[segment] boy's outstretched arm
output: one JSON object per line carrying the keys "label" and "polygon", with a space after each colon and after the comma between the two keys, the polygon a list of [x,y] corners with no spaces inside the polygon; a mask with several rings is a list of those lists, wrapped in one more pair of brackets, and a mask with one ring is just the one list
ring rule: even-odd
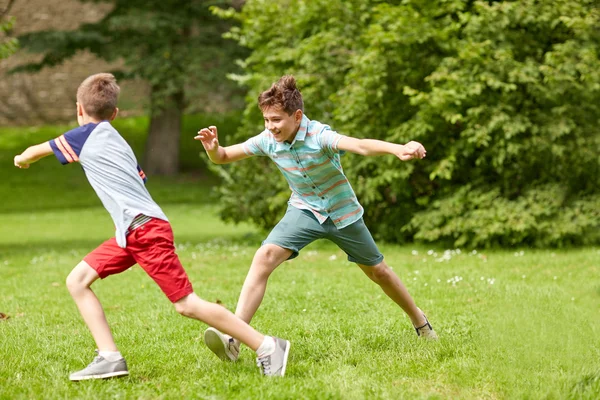
{"label": "boy's outstretched arm", "polygon": [[379,140],[369,139],[360,139],[344,136],[339,141],[337,147],[339,150],[346,151],[366,156],[372,156],[390,154],[397,156],[400,160],[405,161],[416,158],[423,159],[426,155],[426,151],[422,144],[418,142],[412,141],[404,145],[397,144]]}
{"label": "boy's outstretched arm", "polygon": [[40,144],[32,146],[28,148],[22,153],[14,157],[14,165],[19,168],[29,168],[30,164],[31,164],[49,155],[53,154],[53,151],[51,147],[49,142],[45,142]]}
{"label": "boy's outstretched arm", "polygon": [[217,129],[214,125],[208,128],[204,128],[199,131],[197,136],[193,138],[200,141],[205,149],[207,154],[212,162],[218,164],[225,164],[244,159],[250,157],[250,156],[245,153],[243,149],[243,144],[238,144],[226,147],[222,147],[219,145]]}

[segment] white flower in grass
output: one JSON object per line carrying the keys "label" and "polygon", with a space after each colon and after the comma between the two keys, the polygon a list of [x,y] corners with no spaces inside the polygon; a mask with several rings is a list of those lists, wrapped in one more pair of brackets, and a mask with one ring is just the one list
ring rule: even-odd
{"label": "white flower in grass", "polygon": [[553,279],[556,280],[557,280],[557,276],[554,276]]}
{"label": "white flower in grass", "polygon": [[475,250],[472,250],[471,254],[474,255],[478,254],[477,253],[477,250],[473,249]]}
{"label": "white flower in grass", "polygon": [[456,254],[461,254],[461,250],[458,248],[455,250]]}
{"label": "white flower in grass", "polygon": [[434,253],[434,251],[432,250],[428,250],[427,253],[429,255],[433,255]]}
{"label": "white flower in grass", "polygon": [[459,282],[463,280],[463,278],[459,276],[455,276],[447,280],[447,283],[451,283],[454,286]]}
{"label": "white flower in grass", "polygon": [[412,250],[411,253],[413,256],[417,256],[419,254],[417,250]]}
{"label": "white flower in grass", "polygon": [[522,278],[525,279],[526,277],[526,275],[522,275]]}
{"label": "white flower in grass", "polygon": [[451,252],[448,250],[446,250],[442,256],[442,257],[436,259],[436,262],[448,261],[452,259]]}
{"label": "white flower in grass", "polygon": [[330,261],[333,261],[337,259],[337,257],[334,253],[334,255],[331,255],[329,258]]}

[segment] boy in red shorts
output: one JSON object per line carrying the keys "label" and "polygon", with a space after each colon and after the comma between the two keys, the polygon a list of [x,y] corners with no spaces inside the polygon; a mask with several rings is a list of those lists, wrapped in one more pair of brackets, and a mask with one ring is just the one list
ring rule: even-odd
{"label": "boy in red shorts", "polygon": [[159,286],[180,314],[206,323],[234,337],[255,350],[262,374],[270,376],[284,376],[290,345],[286,340],[262,335],[222,306],[200,299],[193,291],[192,286],[175,252],[172,230],[167,218],[145,188],[146,177],[138,164],[131,148],[110,123],[118,114],[117,101],[120,90],[112,74],[102,73],[88,77],[79,87],[77,93],[77,118],[80,126],[54,139],[29,148],[13,159],[16,167],[23,168],[53,153],[63,165],[79,161],[85,172],[88,180],[112,218],[116,228],[116,234],[85,257],[72,271],[67,278],[67,287],[94,339],[98,350],[98,355],[86,368],[70,375],[72,381],[106,378],[129,375],[127,365],[115,344],[101,304],[90,287],[94,281],[126,270],[138,263]]}

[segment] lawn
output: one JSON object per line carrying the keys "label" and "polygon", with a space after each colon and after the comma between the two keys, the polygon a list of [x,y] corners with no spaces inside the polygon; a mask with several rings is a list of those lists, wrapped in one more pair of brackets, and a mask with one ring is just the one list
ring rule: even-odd
{"label": "lawn", "polygon": [[[252,323],[259,330],[290,339],[292,347],[288,369],[284,379],[261,378],[250,350],[244,348],[238,363],[222,363],[204,345],[200,334],[207,326],[177,315],[170,303],[139,267],[93,285],[104,306],[116,340],[130,367],[130,377],[103,381],[71,383],[67,374],[85,366],[93,357],[94,344],[63,283],[70,270],[84,255],[112,234],[112,225],[77,166],[62,167],[54,160],[44,160],[26,171],[11,168],[12,156],[30,141],[36,142],[54,136],[48,127],[24,132],[0,130],[0,193],[2,197],[0,235],[0,311],[10,317],[0,322],[0,399],[93,399],[116,398],[155,399],[421,399],[600,398],[600,249],[534,250],[523,248],[506,250],[460,249],[380,244],[386,259],[405,283],[440,335],[439,342],[419,342],[405,315],[336,248],[327,242],[318,242],[305,249],[299,258],[283,265],[271,278],[264,303]],[[190,146],[186,175],[172,180],[149,179],[150,190],[172,221],[179,254],[199,296],[233,309],[253,253],[264,235],[249,225],[224,225],[218,218],[209,189],[215,178],[193,171],[204,167]],[[138,152],[141,146],[139,122],[123,121],[123,131]]]}

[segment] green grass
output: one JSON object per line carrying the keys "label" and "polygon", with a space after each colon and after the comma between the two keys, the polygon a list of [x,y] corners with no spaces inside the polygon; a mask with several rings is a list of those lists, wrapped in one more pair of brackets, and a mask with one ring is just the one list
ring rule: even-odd
{"label": "green grass", "polygon": [[[44,160],[26,172],[11,167],[9,155],[40,132],[21,135],[5,132],[0,134],[1,209],[0,240],[0,311],[11,318],[0,321],[0,399],[98,399],[111,398],[144,399],[401,399],[405,398],[470,399],[595,399],[600,397],[600,249],[559,250],[464,251],[444,253],[444,248],[380,244],[384,254],[439,332],[440,342],[419,342],[404,314],[335,247],[327,242],[317,242],[305,249],[299,258],[283,265],[271,278],[265,299],[252,324],[259,330],[287,338],[293,343],[285,379],[263,379],[256,368],[251,351],[243,349],[239,363],[221,363],[204,345],[200,336],[206,326],[178,315],[164,295],[139,267],[94,284],[94,289],[103,304],[117,342],[130,367],[130,377],[105,381],[69,383],[68,374],[85,366],[93,357],[94,344],[63,283],[71,268],[88,252],[113,234],[110,218],[77,175],[84,175],[76,166],[54,168],[55,160]],[[188,174],[180,180],[162,181],[162,195],[151,189],[173,224],[179,254],[199,296],[233,309],[253,253],[264,236],[249,225],[225,225],[217,219],[215,207],[206,200],[209,183]],[[65,196],[65,187],[80,197]]]}

